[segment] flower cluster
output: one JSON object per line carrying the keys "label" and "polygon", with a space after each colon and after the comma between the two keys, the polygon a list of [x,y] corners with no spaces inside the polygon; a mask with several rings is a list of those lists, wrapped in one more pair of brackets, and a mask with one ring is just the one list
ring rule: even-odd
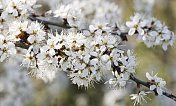
{"label": "flower cluster", "polygon": [[131,21],[126,22],[127,27],[129,27],[130,28],[128,34],[130,35],[134,35],[136,32],[138,35],[138,39],[144,42],[147,46],[148,47],[159,45],[161,45],[164,51],[165,50],[166,52],[168,45],[173,46],[174,41],[175,37],[174,39],[174,33],[168,29],[168,27],[163,24],[158,20],[154,18],[146,19],[141,14],[137,13],[136,13],[134,17],[131,17]]}
{"label": "flower cluster", "polygon": [[10,14],[13,16],[19,16],[27,13],[27,11],[32,10],[32,6],[34,6],[36,2],[36,0],[4,0],[0,1],[2,2],[2,7],[4,11],[3,10],[3,14],[2,12],[4,18],[8,18],[6,17]]}
{"label": "flower cluster", "polygon": [[[124,87],[125,86],[127,81],[129,80],[130,76],[130,75],[135,73],[134,67],[136,66],[135,59],[135,57],[131,55],[131,51],[129,49],[127,52],[127,56],[124,56],[123,51],[116,51],[112,52],[113,54],[115,53],[114,57],[113,58],[114,61],[112,74],[113,74],[114,78],[113,78],[109,80],[109,84],[112,84],[114,86]],[[119,52],[118,54],[115,52]]]}
{"label": "flower cluster", "polygon": [[134,100],[134,105],[142,104],[142,100],[143,101],[147,103],[147,100],[146,102],[145,97],[149,99],[151,99],[147,97],[147,93],[151,93],[149,92],[139,91],[139,93],[137,94],[133,94],[129,95],[133,97],[131,97],[131,100]]}
{"label": "flower cluster", "polygon": [[[87,87],[91,85],[95,81],[100,81],[104,75],[112,71],[112,72],[117,73],[118,71],[118,75],[128,75],[128,79],[124,80],[126,81],[130,78],[129,77],[130,74],[135,72],[134,70],[134,66],[136,65],[134,56],[131,56],[131,53],[128,49],[127,56],[125,56],[125,52],[117,48],[120,44],[121,40],[119,36],[113,35],[111,33],[103,31],[102,29],[96,29],[96,26],[90,25],[90,29],[86,35],[83,33],[78,33],[74,30],[63,31],[61,34],[56,33],[56,35],[52,34],[48,34],[49,37],[47,41],[47,45],[41,47],[38,53],[34,53],[32,48],[30,47],[26,56],[26,58],[23,62],[29,66],[27,67],[34,68],[35,71],[33,71],[36,76],[45,80],[46,81],[51,81],[55,76],[55,74],[57,70],[61,70],[67,72],[73,83],[78,85],[79,86],[83,86]],[[91,30],[91,27],[95,27],[93,28]]]}
{"label": "flower cluster", "polygon": [[32,45],[34,49],[34,52],[37,53],[39,49],[40,45],[38,44],[42,44],[41,43],[43,39],[44,41],[46,34],[44,30],[42,25],[37,22],[33,22],[29,23],[28,21],[20,22],[22,21],[18,22],[20,21],[15,21],[9,25],[9,38],[12,42],[16,42],[19,41],[25,43],[29,45]]}
{"label": "flower cluster", "polygon": [[[114,22],[120,21],[121,10],[118,6],[118,5],[112,2],[104,0],[95,0],[97,1],[91,0],[88,1],[84,0],[85,1],[80,0],[76,0],[71,3],[73,7],[77,7],[82,10],[82,15],[84,19],[85,22],[91,22],[86,24],[93,24],[96,19],[96,21],[99,20],[105,20],[110,24],[114,24]],[[88,7],[90,8],[85,8]],[[119,18],[114,18],[117,17]]]}
{"label": "flower cluster", "polygon": [[58,56],[57,58],[56,53],[54,49],[47,45],[40,47],[39,52],[38,54],[38,52],[36,53],[34,52],[34,48],[31,46],[28,50],[25,57],[26,57],[23,61],[23,65],[28,67],[32,68],[31,73],[32,74],[36,75],[36,77],[42,79],[46,82],[51,82],[55,77],[56,71],[57,73],[58,63]]}
{"label": "flower cluster", "polygon": [[67,20],[68,24],[72,27],[75,27],[76,28],[80,26],[81,12],[81,10],[77,8],[72,6],[73,5],[61,5],[63,6],[59,6],[59,8],[52,13],[54,13],[54,17],[60,17],[66,20]]}
{"label": "flower cluster", "polygon": [[[109,2],[105,0],[95,0],[97,1],[91,0],[88,1],[84,0],[75,0],[66,5],[59,6],[59,8],[54,11],[53,12],[55,17],[60,17],[66,19],[70,26],[75,27],[82,29],[86,27],[87,27],[87,25],[93,24],[98,21],[104,21],[110,24],[114,24],[114,22],[117,23],[120,19],[121,10],[120,10],[116,4]],[[90,8],[85,8],[88,7]],[[100,8],[95,8],[98,7]],[[114,18],[117,17],[119,18]],[[109,6],[106,6],[107,5]]]}
{"label": "flower cluster", "polygon": [[[118,46],[120,42],[120,38],[107,32],[101,33],[97,33],[100,31],[96,30],[93,32],[89,32],[92,34],[88,36],[85,36],[81,34],[75,34],[75,37],[73,33],[69,34],[68,36],[67,43],[68,41],[70,47],[68,48],[73,52],[71,53],[65,53],[69,56],[68,59],[74,66],[71,67],[73,67],[75,71],[72,71],[72,74],[70,74],[71,79],[72,77],[73,83],[80,85],[89,86],[92,82],[94,80],[100,81],[102,76],[109,72],[113,71],[117,71],[118,68],[115,67],[123,67],[122,73],[124,70],[126,71],[134,72],[133,65],[135,65],[131,62],[134,62],[133,57],[129,58],[124,56],[125,57],[121,60],[120,55],[124,55],[124,52],[118,49]],[[130,56],[130,51],[128,51],[128,56]],[[119,63],[119,61],[123,61],[124,62]]]}
{"label": "flower cluster", "polygon": [[37,76],[38,77],[42,79],[44,79],[44,81],[47,81],[47,79],[50,81],[54,80],[52,79],[55,78],[55,75],[57,71],[58,59],[55,55],[55,51],[54,49],[49,47],[50,46],[44,46],[40,48],[40,52],[41,53],[37,54],[36,59],[37,57],[37,63],[38,67],[37,65],[38,70],[36,70]]}
{"label": "flower cluster", "polygon": [[5,37],[2,35],[0,35],[0,62],[3,62],[4,60],[12,55],[16,54],[16,51],[14,43],[11,42],[8,38],[9,37]]}
{"label": "flower cluster", "polygon": [[150,82],[150,90],[155,90],[156,89],[158,95],[163,95],[163,93],[166,83],[166,81],[163,81],[163,79],[159,77],[157,77],[157,73],[154,77],[153,75],[151,76],[147,71],[146,76]]}

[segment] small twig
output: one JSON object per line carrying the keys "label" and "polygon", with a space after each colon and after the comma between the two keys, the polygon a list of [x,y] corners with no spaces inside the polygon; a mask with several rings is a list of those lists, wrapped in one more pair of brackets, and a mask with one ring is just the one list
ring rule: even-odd
{"label": "small twig", "polygon": [[58,22],[56,22],[46,21],[38,18],[34,15],[30,15],[27,17],[33,21],[37,21],[44,24],[49,25],[57,26],[60,27],[68,29],[71,28],[69,25],[64,22],[64,20],[58,20]]}
{"label": "small twig", "polygon": [[[140,84],[148,88],[150,88],[149,82],[147,82],[140,80],[136,78],[132,75],[130,77],[131,81],[132,80],[138,84]],[[163,92],[163,95],[175,101],[176,103],[176,96],[172,94],[165,92]],[[152,90],[155,92],[156,92],[157,89]]]}

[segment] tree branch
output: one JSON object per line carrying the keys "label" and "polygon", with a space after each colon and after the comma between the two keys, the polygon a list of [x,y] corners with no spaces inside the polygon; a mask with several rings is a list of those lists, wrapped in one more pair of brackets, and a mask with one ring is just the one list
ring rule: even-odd
{"label": "tree branch", "polygon": [[56,26],[68,29],[72,27],[68,25],[65,21],[58,18],[53,17],[49,17],[53,19],[50,20],[56,20],[57,18],[57,22],[48,21],[37,18],[35,15],[30,15],[27,17],[33,21],[37,21],[43,24]]}
{"label": "tree branch", "polygon": [[[53,17],[49,17],[52,18],[52,19],[50,19],[52,21],[47,21],[42,19],[37,18],[35,14],[31,15],[28,17],[28,18],[32,20],[33,21],[37,21],[42,23],[46,25],[51,25],[60,27],[68,29],[73,27],[70,26],[69,25],[66,19],[57,18]],[[129,33],[127,32],[123,32],[119,35],[118,33],[114,31],[115,32],[111,32],[111,34],[117,35],[121,37],[122,41],[128,41],[127,36],[125,36]],[[113,28],[115,29],[119,28],[117,27]],[[84,30],[88,30],[86,29],[83,29],[80,31]],[[53,23],[52,20],[53,20],[54,20]],[[57,22],[54,22],[55,20]]]}
{"label": "tree branch", "polygon": [[[145,87],[150,88],[149,82],[145,82],[136,78],[132,75],[131,74],[130,79],[138,84],[145,86]],[[165,92],[163,92],[163,95],[175,101],[176,103],[176,96],[172,94]],[[157,92],[155,88],[153,91],[156,92]]]}

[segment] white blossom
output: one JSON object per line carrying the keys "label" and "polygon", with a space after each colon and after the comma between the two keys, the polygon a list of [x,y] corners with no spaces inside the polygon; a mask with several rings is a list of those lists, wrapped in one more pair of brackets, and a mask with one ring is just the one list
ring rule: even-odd
{"label": "white blossom", "polygon": [[54,13],[54,17],[60,17],[67,20],[68,24],[73,27],[79,27],[80,26],[81,10],[76,8],[77,7],[72,7],[72,5],[61,5],[63,6],[58,6],[58,9],[53,12]]}
{"label": "white blossom", "polygon": [[130,74],[134,74],[135,73],[135,69],[134,68],[136,65],[135,61],[135,57],[131,55],[131,51],[129,49],[127,52],[127,56],[125,56],[123,55],[123,51],[117,50],[117,49],[113,51],[111,55],[113,58],[113,69],[112,74],[114,78],[113,78],[109,80],[109,84],[113,85],[114,87],[119,86],[119,87],[123,87],[125,86],[127,81],[129,80]]}
{"label": "white blossom", "polygon": [[23,21],[14,21],[13,23],[8,26],[10,26],[9,29],[10,34],[9,36],[12,41],[20,41],[30,44],[39,44],[42,40],[46,39],[44,38],[45,36],[45,31],[43,30],[43,26],[37,22],[34,22],[30,23],[27,21],[21,22]]}
{"label": "white blossom", "polygon": [[147,103],[146,99],[145,98],[145,97],[149,99],[151,99],[147,97],[147,93],[151,93],[149,92],[139,91],[139,93],[137,94],[133,94],[129,95],[133,97],[131,97],[131,100],[134,100],[134,105],[136,105],[140,104],[141,105],[143,101]]}
{"label": "white blossom", "polygon": [[51,47],[51,50],[48,46],[44,46],[40,48],[40,52],[41,53],[37,54],[36,59],[37,57],[37,68],[38,68],[34,74],[36,74],[37,77],[42,79],[46,82],[51,81],[55,78],[55,75],[57,71],[57,58],[52,56],[56,55],[55,54],[55,52]]}
{"label": "white blossom", "polygon": [[[113,70],[114,69],[113,62],[114,61],[118,60],[114,55],[119,54],[120,57],[119,57],[119,61],[122,61],[122,57],[124,58],[123,63],[122,63],[118,65],[117,63],[117,66],[121,65],[125,65],[124,68],[125,72],[127,70],[128,72],[120,75],[123,76],[123,79],[120,79],[122,77],[119,77],[119,81],[120,81],[121,85],[126,85],[121,83],[121,80],[126,80],[125,81],[125,84],[129,77],[130,73],[134,73],[133,66],[134,67],[136,62],[132,63],[135,59],[129,52],[131,51],[126,52],[130,58],[123,56],[123,52],[117,49],[117,45],[118,46],[120,41],[118,36],[111,35],[110,33],[106,32],[101,35],[94,33],[93,33],[89,36],[84,36],[83,33],[77,33],[73,31],[75,30],[72,30],[67,32],[63,32],[60,34],[56,33],[56,37],[52,34],[48,34],[49,38],[47,41],[47,46],[45,46],[41,47],[39,52],[36,57],[37,65],[38,70],[36,74],[37,76],[39,75],[47,79],[46,75],[40,75],[40,73],[55,72],[56,69],[62,70],[69,73],[69,76],[73,83],[78,85],[79,86],[83,86],[87,87],[91,86],[94,82],[95,80],[100,81],[104,75],[105,74]],[[116,50],[116,52],[112,51]],[[133,70],[133,71],[129,71],[129,70]]]}
{"label": "white blossom", "polygon": [[147,71],[146,76],[150,82],[150,90],[152,90],[156,89],[156,90],[159,95],[163,95],[163,93],[166,83],[166,81],[163,81],[163,79],[159,77],[157,77],[157,74],[153,76],[154,75],[150,75]]}
{"label": "white blossom", "polygon": [[136,31],[137,29],[138,35],[137,33],[138,37],[139,40],[144,42],[149,49],[150,47],[159,45],[162,46],[163,50],[166,51],[168,47],[168,45],[173,46],[175,38],[174,35],[174,33],[168,29],[168,27],[164,24],[163,24],[158,20],[154,18],[142,17],[142,15],[138,13],[137,12],[133,18],[132,16],[132,22],[130,21],[126,22],[127,27],[131,28],[130,29],[128,32],[129,35],[133,35]]}
{"label": "white blossom", "polygon": [[22,63],[24,66],[28,67],[32,66],[36,64],[35,56],[34,52],[28,51],[25,56],[25,58]]}
{"label": "white blossom", "polygon": [[10,35],[8,36],[9,38],[12,42],[16,42],[18,41],[28,44],[26,45],[31,45],[32,48],[33,46],[33,51],[36,53],[34,54],[38,53],[38,52],[43,40],[45,39],[46,33],[44,30],[43,26],[39,23],[37,22],[33,22],[29,23],[28,21],[14,21],[13,23],[9,24],[9,31]]}
{"label": "white blossom", "polygon": [[34,6],[36,2],[36,0],[2,0],[2,8],[3,8],[5,13],[8,13],[13,15],[14,16],[20,16],[21,14],[22,13],[27,10],[32,10],[32,6]]}
{"label": "white blossom", "polygon": [[12,55],[16,54],[15,44],[9,41],[10,40],[2,35],[0,35],[0,62],[3,62],[4,60]]}
{"label": "white blossom", "polygon": [[32,39],[31,42],[29,41],[31,44],[39,43],[43,40],[46,38],[44,38],[46,33],[45,32],[42,25],[40,23],[36,22],[32,22],[28,28],[26,32],[31,35],[33,36],[29,39]]}
{"label": "white blossom", "polygon": [[140,25],[140,21],[142,20],[142,16],[140,14],[136,13],[134,17],[131,17],[131,20],[133,21],[130,21],[126,22],[127,27],[131,28],[130,29],[128,33],[130,35],[134,35],[136,31],[140,34],[138,35],[143,35],[144,34],[144,30],[142,29]]}
{"label": "white blossom", "polygon": [[[121,11],[117,5],[117,4],[109,2],[110,1],[102,0],[95,0],[97,1],[91,0],[87,1],[87,0],[75,0],[70,2],[66,5],[61,5],[59,4],[57,9],[54,11],[53,12],[55,17],[60,17],[66,19],[67,19],[68,22],[70,26],[80,28],[85,28],[87,25],[97,23],[97,20],[100,20],[105,21],[109,23],[114,24],[114,22],[117,22],[122,19],[120,17]],[[88,7],[90,8],[85,8]],[[119,18],[114,18],[117,17]],[[106,6],[107,5],[109,6]],[[99,8],[96,8],[97,7]]]}

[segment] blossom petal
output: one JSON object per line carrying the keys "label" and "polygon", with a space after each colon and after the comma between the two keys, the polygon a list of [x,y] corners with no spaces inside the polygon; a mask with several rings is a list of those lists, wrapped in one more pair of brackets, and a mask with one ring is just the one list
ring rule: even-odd
{"label": "blossom petal", "polygon": [[136,30],[135,28],[130,28],[129,33],[128,31],[128,35],[134,35],[134,34]]}
{"label": "blossom petal", "polygon": [[156,85],[151,85],[150,88],[150,90],[154,90],[156,87]]}
{"label": "blossom petal", "polygon": [[152,80],[154,78],[147,72],[146,73],[146,77],[149,79],[147,80]]}

